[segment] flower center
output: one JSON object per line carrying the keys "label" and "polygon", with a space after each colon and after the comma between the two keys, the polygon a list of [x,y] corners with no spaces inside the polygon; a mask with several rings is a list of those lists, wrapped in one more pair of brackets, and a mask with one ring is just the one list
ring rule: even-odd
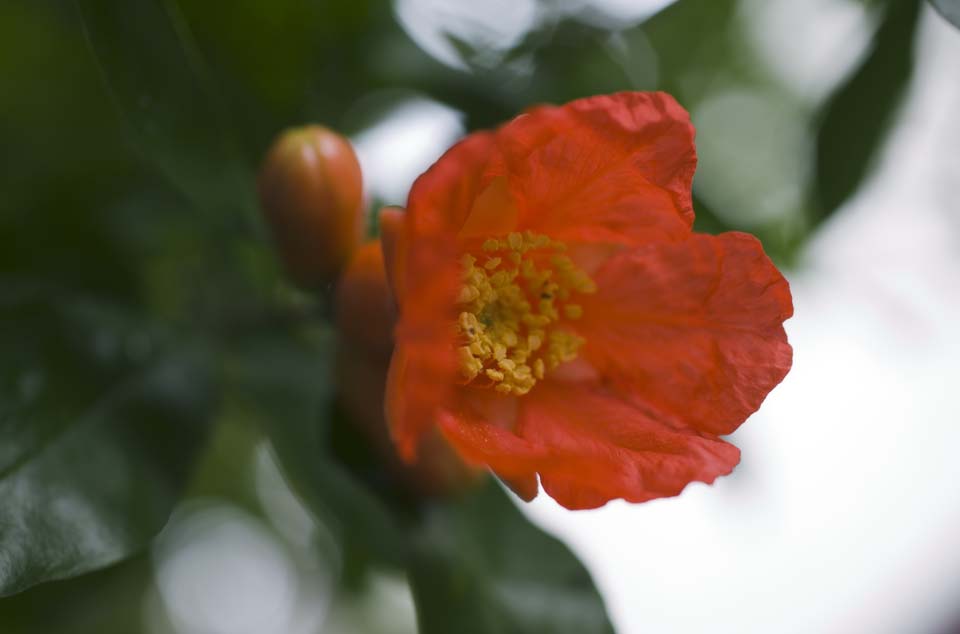
{"label": "flower center", "polygon": [[502,393],[524,395],[550,370],[562,363],[575,359],[584,339],[562,327],[561,319],[576,320],[582,315],[582,306],[569,300],[577,293],[595,293],[595,283],[585,272],[576,267],[570,257],[560,254],[567,246],[543,235],[510,233],[505,239],[490,239],[483,243],[483,262],[470,253],[463,256],[464,277],[457,303],[462,307],[457,321],[459,366],[466,383],[494,389]]}

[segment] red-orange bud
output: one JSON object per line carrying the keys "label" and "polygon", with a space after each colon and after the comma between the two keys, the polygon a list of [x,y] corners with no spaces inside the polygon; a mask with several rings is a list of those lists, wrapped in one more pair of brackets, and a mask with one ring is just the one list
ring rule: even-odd
{"label": "red-orange bud", "polygon": [[304,288],[315,288],[331,283],[360,243],[363,230],[363,198],[361,169],[353,149],[346,138],[322,126],[311,125],[287,130],[278,137],[264,159],[258,179],[258,186],[261,208],[271,228],[281,259],[289,277]]}
{"label": "red-orange bud", "polygon": [[384,262],[388,284],[395,300],[403,291],[402,287],[403,277],[402,273],[397,270],[397,265],[404,257],[404,246],[402,235],[404,216],[404,211],[401,207],[389,206],[381,209],[378,219]]}
{"label": "red-orange bud", "polygon": [[349,343],[351,348],[370,356],[381,358],[388,362],[393,348],[393,331],[397,318],[397,311],[386,279],[383,251],[379,239],[364,243],[354,254],[341,278],[336,294],[336,323],[341,340]]}

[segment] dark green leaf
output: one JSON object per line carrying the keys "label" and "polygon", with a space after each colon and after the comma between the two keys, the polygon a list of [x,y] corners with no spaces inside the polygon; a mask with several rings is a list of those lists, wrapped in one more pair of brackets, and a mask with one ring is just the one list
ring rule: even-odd
{"label": "dark green leaf", "polygon": [[928,0],[945,19],[958,28],[960,28],[960,1],[956,0]]}
{"label": "dark green leaf", "polygon": [[855,191],[867,173],[892,116],[898,105],[912,72],[914,40],[921,0],[891,0],[873,42],[872,48],[860,66],[829,100],[825,108],[817,136],[816,167],[816,183],[819,209],[816,221],[820,222],[828,217]]}
{"label": "dark green leaf", "polygon": [[42,584],[27,591],[0,600],[0,621],[4,634],[47,634],[58,633],[81,634],[109,634],[141,632],[143,621],[143,599],[154,576],[149,554],[145,552],[116,565],[72,579]]}
{"label": "dark green leaf", "polygon": [[212,402],[209,376],[203,361],[175,346],[170,338],[125,312],[99,303],[58,297],[54,308],[48,296],[34,297],[22,288],[20,293],[6,292],[0,305],[0,493],[0,595],[13,593],[43,581],[69,577],[111,564],[139,549],[162,528],[187,476],[193,455],[202,444]]}
{"label": "dark green leaf", "polygon": [[136,148],[162,172],[164,176],[202,211],[211,212],[242,209],[250,213],[253,208],[251,172],[240,157],[228,126],[228,112],[220,103],[205,75],[202,61],[192,45],[188,29],[175,0],[130,0],[123,2],[105,2],[101,0],[77,0],[88,41],[116,104],[129,125]]}
{"label": "dark green leaf", "polygon": [[332,374],[330,366],[332,346],[328,336],[318,343],[277,337],[249,343],[235,360],[234,373],[236,384],[270,439],[281,467],[292,487],[305,503],[348,549],[358,549],[381,563],[400,565],[403,559],[402,537],[396,519],[385,505],[330,454],[328,428],[331,398]]}
{"label": "dark green leaf", "polygon": [[422,529],[415,538],[416,546],[410,576],[422,634],[578,634],[611,633],[613,629],[607,618],[602,600],[586,570],[562,543],[533,526],[511,502],[499,486],[490,481],[486,486],[459,502],[433,509],[426,515]]}

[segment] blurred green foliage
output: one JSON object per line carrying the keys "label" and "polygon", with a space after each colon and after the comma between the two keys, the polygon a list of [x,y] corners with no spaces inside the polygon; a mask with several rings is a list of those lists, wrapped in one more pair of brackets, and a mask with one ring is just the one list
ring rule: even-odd
{"label": "blurred green foliage", "polygon": [[930,0],[930,2],[937,10],[941,15],[955,26],[960,28],[960,3],[956,0]]}
{"label": "blurred green foliage", "polygon": [[873,46],[858,69],[825,105],[817,136],[817,183],[818,205],[815,218],[818,222],[834,211],[850,197],[866,175],[886,129],[912,74],[914,41],[921,4],[920,0],[900,0],[889,3],[873,41]]}
{"label": "blurred green foliage", "polygon": [[528,632],[575,632],[585,634],[613,633],[588,574],[559,542],[544,538],[542,533],[531,525],[495,486],[490,486],[470,497],[442,508],[430,509],[416,538],[410,571],[410,581],[419,612],[419,621],[422,634],[442,634],[448,632],[522,634]]}
{"label": "blurred green foliage", "polygon": [[[601,27],[561,14],[538,24],[496,64],[484,64],[475,42],[448,37],[469,68],[454,69],[428,56],[400,27],[387,0],[240,0],[37,0],[0,3],[0,157],[0,240],[0,596],[41,585],[0,601],[0,628],[4,633],[141,631],[144,618],[139,606],[155,568],[144,552],[179,500],[211,495],[266,517],[242,469],[260,441],[269,440],[289,484],[336,543],[344,591],[362,592],[368,569],[392,569],[407,573],[423,632],[606,632],[612,630],[588,574],[564,546],[530,524],[493,483],[455,503],[419,500],[382,475],[364,442],[332,407],[330,297],[301,295],[283,281],[255,209],[253,177],[258,158],[280,128],[315,121],[354,134],[370,121],[363,104],[414,94],[437,100],[463,113],[468,129],[497,125],[530,105],[620,90],[667,89],[693,112],[724,91],[753,90],[805,120],[814,149],[801,159],[816,180],[797,175],[801,201],[761,222],[728,207],[728,200],[695,185],[699,231],[742,229],[757,233],[775,260],[794,262],[806,240],[862,183],[910,76],[919,0],[878,0],[866,4],[881,18],[866,53],[823,103],[809,104],[774,74],[744,37],[745,4],[728,0],[679,0],[645,22],[620,28]],[[53,582],[129,558],[126,564],[70,580]],[[934,2],[945,16],[956,15],[955,2]]]}

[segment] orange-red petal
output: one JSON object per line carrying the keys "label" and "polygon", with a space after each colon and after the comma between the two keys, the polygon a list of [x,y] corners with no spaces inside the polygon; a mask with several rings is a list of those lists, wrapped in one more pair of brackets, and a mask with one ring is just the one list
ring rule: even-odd
{"label": "orange-red petal", "polygon": [[480,192],[458,233],[458,237],[462,240],[478,239],[483,240],[492,236],[503,235],[513,231],[517,225],[519,211],[514,203],[507,179],[502,175],[491,180]]}
{"label": "orange-red petal", "polygon": [[695,234],[683,242],[653,244],[613,256],[594,276],[599,291],[583,301],[584,315],[578,326],[587,342],[580,353],[628,397],[682,423],[712,434],[729,434],[760,406],[769,391],[783,379],[791,366],[792,352],[781,323],[793,312],[788,283],[768,259],[756,237],[740,233],[727,233],[717,236]]}
{"label": "orange-red petal", "polygon": [[616,498],[636,502],[677,495],[692,481],[712,483],[716,477],[729,473],[739,461],[739,449],[715,437],[688,429],[678,429],[620,398],[605,388],[585,384],[567,385],[547,381],[524,402],[517,432],[522,437],[538,444],[551,447],[555,455],[567,456],[577,468],[549,466],[539,473],[545,492],[569,509],[594,508]]}
{"label": "orange-red petal", "polygon": [[471,413],[462,410],[456,413],[448,409],[442,409],[438,412],[437,419],[443,433],[464,460],[471,464],[488,466],[504,480],[519,482],[523,497],[531,499],[536,491],[535,486],[531,492],[530,482],[535,480],[538,469],[552,458],[547,447],[537,445],[517,436],[513,431],[492,423]]}
{"label": "orange-red petal", "polygon": [[460,268],[448,242],[440,240],[425,240],[416,248],[409,247],[396,284],[405,290],[406,298],[401,305],[401,316],[394,334],[395,346],[387,384],[386,415],[402,457],[413,460],[420,435],[435,423],[435,409],[452,399],[458,375],[454,355],[456,306],[454,301],[460,281]]}
{"label": "orange-red petal", "polygon": [[486,178],[507,177],[520,214],[518,229],[543,233],[561,241],[606,242],[634,246],[651,241],[683,239],[690,231],[694,216],[690,189],[696,164],[693,129],[687,112],[665,93],[626,92],[577,100],[562,106],[542,106],[518,117],[496,132],[497,154],[493,155]]}
{"label": "orange-red petal", "polygon": [[490,180],[484,181],[484,171],[496,151],[493,134],[488,132],[477,132],[466,137],[454,145],[414,182],[410,191],[407,208],[407,231],[417,238],[443,236],[455,238],[472,210],[476,200]]}
{"label": "orange-red petal", "polygon": [[485,464],[505,479],[530,483],[537,473],[546,492],[568,509],[596,508],[615,498],[638,502],[679,494],[692,481],[712,482],[716,477],[730,472],[740,459],[737,448],[712,436],[687,429],[677,429],[647,413],[598,385],[552,383],[548,381],[520,400],[520,418],[514,432],[462,411],[457,415],[444,411],[439,421],[444,434],[464,458],[476,464]]}
{"label": "orange-red petal", "polygon": [[398,343],[393,352],[387,377],[385,401],[385,415],[390,427],[391,434],[402,458],[409,462],[415,461],[421,437],[436,424],[436,409],[453,399],[453,358],[449,351],[440,346],[423,343],[406,344]]}
{"label": "orange-red petal", "polygon": [[[401,231],[394,225],[384,235],[396,254],[391,276],[402,308],[387,398],[391,427],[402,455],[411,459],[420,436],[435,422],[466,461],[489,466],[526,500],[536,494],[538,479],[548,493],[568,508],[590,508],[618,498],[636,502],[677,494],[691,481],[710,481],[734,468],[739,451],[716,437],[736,429],[789,370],[792,353],[781,324],[792,312],[789,288],[755,239],[743,234],[692,235],[691,183],[696,163],[693,128],[685,111],[668,94],[622,93],[532,109],[493,133],[474,133],[453,147],[413,185]],[[476,251],[484,238],[527,229],[570,244],[570,255],[595,281],[599,291],[582,299],[583,318],[566,323],[585,338],[579,361],[591,371],[561,379],[561,371],[541,382],[528,394],[509,402],[478,396],[480,389],[460,386],[453,352],[461,254]]]}

